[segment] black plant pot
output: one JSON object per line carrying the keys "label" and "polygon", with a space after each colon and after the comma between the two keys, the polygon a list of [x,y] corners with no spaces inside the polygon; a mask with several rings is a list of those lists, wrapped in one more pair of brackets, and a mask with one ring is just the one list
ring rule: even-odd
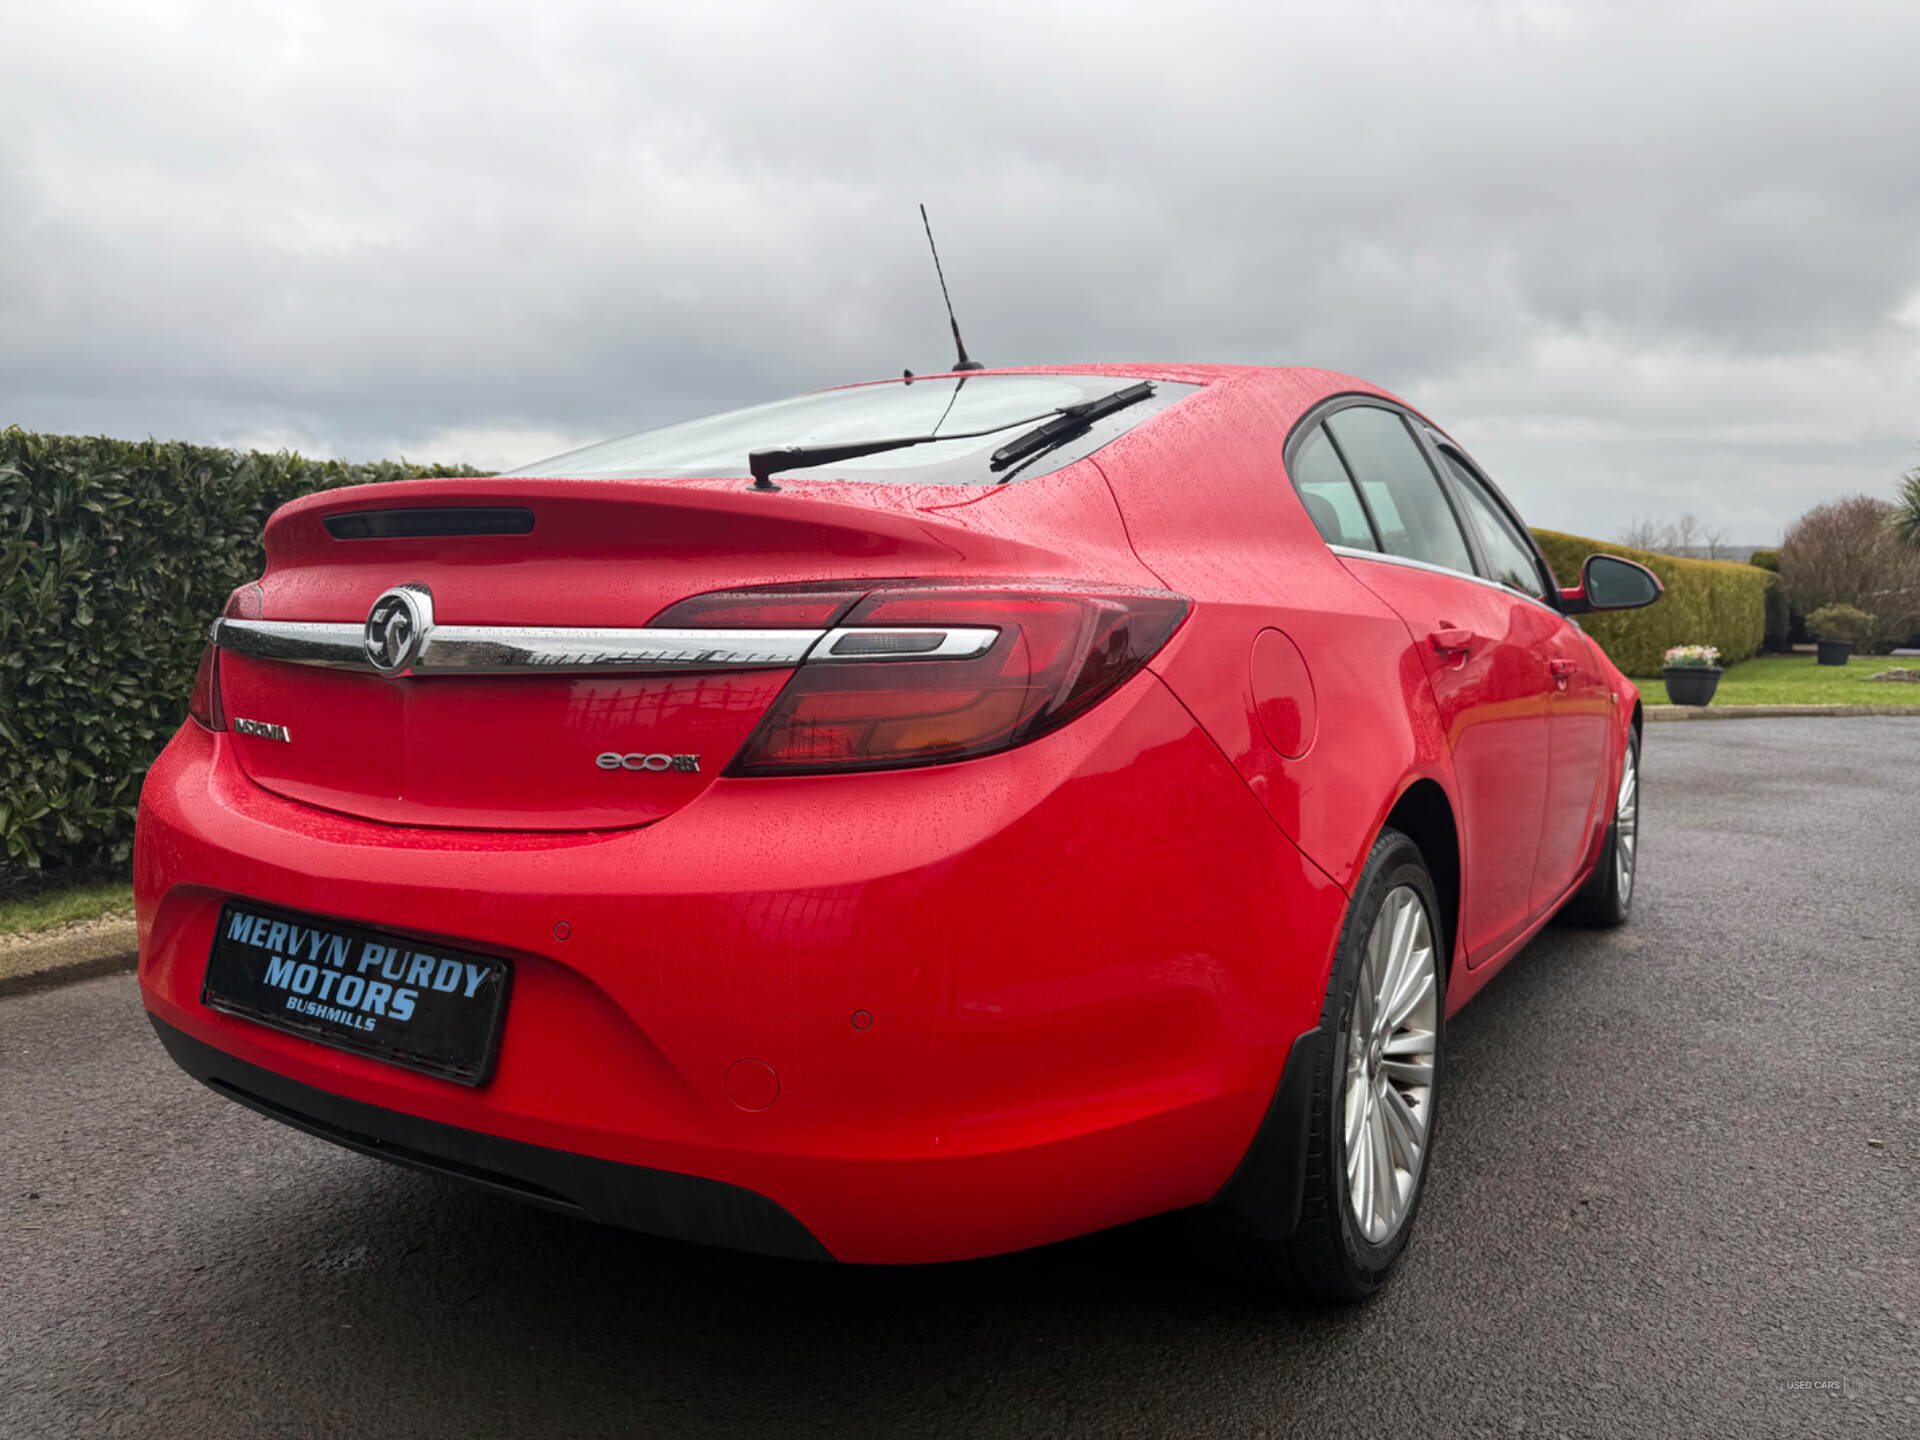
{"label": "black plant pot", "polygon": [[1707,706],[1715,693],[1722,670],[1718,667],[1684,666],[1670,666],[1662,671],[1669,702],[1680,705]]}
{"label": "black plant pot", "polygon": [[1850,641],[1821,639],[1817,643],[1818,656],[1817,663],[1822,666],[1843,666],[1847,664],[1854,648],[1854,643]]}

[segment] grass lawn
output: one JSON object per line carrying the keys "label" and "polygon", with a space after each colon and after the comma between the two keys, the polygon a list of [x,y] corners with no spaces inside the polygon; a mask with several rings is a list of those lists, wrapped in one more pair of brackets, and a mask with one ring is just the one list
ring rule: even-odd
{"label": "grass lawn", "polygon": [[94,919],[111,912],[132,910],[133,900],[131,883],[110,881],[82,885],[0,903],[0,935],[26,933],[48,929],[75,921]]}
{"label": "grass lawn", "polygon": [[[1853,657],[1845,667],[1821,667],[1811,654],[1759,656],[1725,669],[1712,702],[1714,706],[1777,704],[1827,704],[1920,705],[1920,683],[1869,682],[1868,676],[1889,668],[1920,669],[1920,656]],[[1661,679],[1639,680],[1646,703],[1664,703],[1666,698]]]}

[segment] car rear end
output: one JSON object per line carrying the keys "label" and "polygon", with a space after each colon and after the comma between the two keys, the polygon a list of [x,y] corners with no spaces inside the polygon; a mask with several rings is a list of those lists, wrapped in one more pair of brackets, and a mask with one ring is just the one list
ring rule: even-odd
{"label": "car rear end", "polygon": [[1275,829],[1218,749],[1150,671],[1151,656],[1197,612],[1140,566],[1096,468],[1074,465],[999,490],[798,481],[770,496],[733,481],[545,477],[413,482],[309,497],[273,518],[263,578],[237,592],[217,624],[186,723],[146,779],[135,850],[143,996],[161,1037],[183,1067],[235,1100],[340,1143],[604,1221],[772,1253],[873,1261],[938,1260],[1018,1248],[1207,1199],[1230,1175],[1265,1110],[1287,1041],[1315,1019],[1274,958],[1268,915],[1332,934],[1340,899]]}

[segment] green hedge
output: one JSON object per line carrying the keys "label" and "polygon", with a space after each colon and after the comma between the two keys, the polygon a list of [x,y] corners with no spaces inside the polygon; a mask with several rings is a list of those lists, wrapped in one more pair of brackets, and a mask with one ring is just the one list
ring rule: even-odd
{"label": "green hedge", "polygon": [[1785,653],[1791,650],[1792,615],[1783,585],[1777,573],[1769,573],[1765,591],[1765,622],[1763,648],[1771,653]]}
{"label": "green hedge", "polygon": [[1666,556],[1551,531],[1535,530],[1535,536],[1563,586],[1578,585],[1584,558],[1593,553],[1615,554],[1647,566],[1661,579],[1667,593],[1655,605],[1641,610],[1582,616],[1581,623],[1620,669],[1630,676],[1651,677],[1660,674],[1664,650],[1678,644],[1708,644],[1719,648],[1724,665],[1748,658],[1759,651],[1766,633],[1766,595],[1770,574],[1751,565]]}
{"label": "green hedge", "polygon": [[233,588],[260,574],[263,561],[260,539],[265,520],[278,505],[313,490],[416,476],[481,472],[389,462],[358,464],[168,443],[41,435],[10,428],[0,433],[0,880],[23,869],[85,867],[127,858],[141,777],[181,721],[206,629]]}

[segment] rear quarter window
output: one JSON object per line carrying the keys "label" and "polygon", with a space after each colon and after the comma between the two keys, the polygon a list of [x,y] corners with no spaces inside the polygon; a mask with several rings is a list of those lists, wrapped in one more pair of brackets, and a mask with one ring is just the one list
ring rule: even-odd
{"label": "rear quarter window", "polygon": [[1350,475],[1322,429],[1318,426],[1295,451],[1289,470],[1292,481],[1310,518],[1328,543],[1353,548],[1377,550],[1372,530]]}

